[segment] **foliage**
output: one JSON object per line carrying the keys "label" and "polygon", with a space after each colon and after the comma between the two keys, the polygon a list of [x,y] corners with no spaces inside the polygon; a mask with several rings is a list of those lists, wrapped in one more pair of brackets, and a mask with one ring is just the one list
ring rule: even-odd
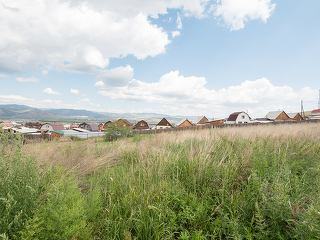
{"label": "foliage", "polygon": [[[117,160],[115,164],[93,171],[86,175],[79,174],[72,168],[53,167],[44,169],[45,174],[35,173],[43,185],[38,184],[38,193],[33,197],[27,214],[19,228],[12,229],[11,233],[2,230],[0,237],[11,239],[16,236],[26,239],[320,239],[320,202],[319,198],[320,180],[320,150],[319,137],[306,137],[302,134],[297,137],[280,135],[271,137],[245,139],[239,136],[212,136],[212,130],[208,131],[206,137],[200,138],[193,136],[184,138],[179,133],[163,135],[174,140],[161,142],[157,136],[130,139],[123,150],[103,142],[85,141],[74,143],[79,148],[91,147],[97,158],[105,158],[99,147],[106,144],[110,152],[117,152]],[[9,156],[15,156],[16,148],[5,148],[4,156],[12,161]],[[69,150],[66,158],[72,158],[72,154],[77,151],[70,149],[70,143],[66,143],[65,148]],[[12,211],[13,220],[18,215],[19,211]],[[108,153],[112,158],[115,154]],[[24,161],[29,158],[23,157]]]}
{"label": "foliage", "polygon": [[134,130],[128,127],[117,126],[119,125],[115,122],[111,122],[113,123],[109,123],[107,127],[104,129],[105,133],[104,137],[105,141],[114,141],[118,139],[123,138],[132,137],[134,134]]}
{"label": "foliage", "polygon": [[9,132],[0,129],[0,207],[0,233],[11,239],[23,228],[27,219],[32,216],[32,212],[36,206],[35,203],[36,199],[40,196],[42,189],[42,185],[39,172],[41,171],[31,156],[24,156],[21,149],[24,141],[20,135],[15,135]]}

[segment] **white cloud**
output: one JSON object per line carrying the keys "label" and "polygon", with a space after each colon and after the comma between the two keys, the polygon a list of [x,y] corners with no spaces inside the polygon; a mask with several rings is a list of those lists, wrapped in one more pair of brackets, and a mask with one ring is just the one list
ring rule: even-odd
{"label": "white cloud", "polygon": [[23,78],[19,77],[15,79],[20,82],[31,82],[38,83],[39,81],[40,80],[33,77],[27,78]]}
{"label": "white cloud", "polygon": [[30,101],[34,101],[34,99],[30,99],[17,95],[0,95],[0,103],[25,103]]}
{"label": "white cloud", "polygon": [[99,71],[98,82],[96,82],[95,86],[99,87],[108,86],[124,86],[126,85],[132,80],[133,76],[133,68],[129,65],[125,66],[127,67],[118,67],[113,69],[107,70],[101,70]]}
{"label": "white cloud", "polygon": [[181,17],[179,13],[177,13],[177,19],[176,23],[177,25],[177,29],[182,29],[182,21]]}
{"label": "white cloud", "polygon": [[1,74],[0,73],[0,78],[4,78],[8,76]]}
{"label": "white cloud", "polygon": [[89,98],[85,98],[85,99],[80,100],[83,102],[90,102]]}
{"label": "white cloud", "polygon": [[71,89],[70,92],[71,93],[77,95],[79,94],[79,90],[75,89]]}
{"label": "white cloud", "polygon": [[90,103],[90,106],[102,107],[100,106],[102,105],[98,104]]}
{"label": "white cloud", "polygon": [[213,11],[215,16],[223,19],[226,25],[232,30],[238,30],[244,28],[244,24],[250,20],[260,19],[264,22],[266,22],[273,12],[276,4],[272,4],[270,0],[221,0],[220,3],[213,5]]}
{"label": "white cloud", "polygon": [[299,103],[302,98],[307,101],[314,100],[317,96],[317,91],[307,87],[297,91],[287,86],[274,86],[268,79],[264,78],[253,81],[245,81],[238,85],[220,89],[219,90],[209,89],[205,88],[206,82],[205,78],[192,76],[188,77],[180,76],[178,71],[173,71],[160,78],[158,82],[154,83],[149,83],[143,82],[133,79],[126,86],[116,87],[108,87],[104,86],[98,93],[109,98],[120,100],[150,102],[162,104],[162,109],[168,109],[166,114],[179,114],[192,115],[208,113],[223,114],[226,116],[233,111],[240,111],[250,109],[250,111],[262,117],[268,111],[286,108],[287,111],[295,111],[299,110]]}
{"label": "white cloud", "polygon": [[45,89],[41,92],[51,95],[62,95],[56,91],[54,91],[50,88],[47,88]]}
{"label": "white cloud", "polygon": [[180,36],[180,31],[172,31],[172,37],[175,38],[176,36]]}

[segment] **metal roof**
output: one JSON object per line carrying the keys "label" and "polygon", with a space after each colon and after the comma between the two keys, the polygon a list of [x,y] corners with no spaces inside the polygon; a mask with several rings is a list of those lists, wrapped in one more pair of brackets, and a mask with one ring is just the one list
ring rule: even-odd
{"label": "metal roof", "polygon": [[290,118],[294,118],[295,116],[299,114],[300,116],[300,113],[287,113],[287,114]]}
{"label": "metal roof", "polygon": [[228,121],[236,121],[237,118],[240,113],[243,113],[241,112],[235,112],[231,114],[230,114],[227,120]]}
{"label": "metal roof", "polygon": [[266,116],[266,118],[273,120],[274,120],[284,111],[273,111],[269,112]]}

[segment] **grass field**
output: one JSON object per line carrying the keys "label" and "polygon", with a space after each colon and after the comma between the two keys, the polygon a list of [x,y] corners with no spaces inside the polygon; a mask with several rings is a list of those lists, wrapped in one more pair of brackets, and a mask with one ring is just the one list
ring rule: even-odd
{"label": "grass field", "polygon": [[1,139],[0,173],[4,173],[0,178],[0,238],[9,239],[316,239],[320,238],[320,201],[319,197],[320,183],[319,179],[320,167],[320,123],[256,126],[249,127],[177,132],[155,135],[137,135],[133,137],[106,143],[101,137],[77,142],[65,137],[56,141],[22,145],[20,140],[15,141],[2,134]]}

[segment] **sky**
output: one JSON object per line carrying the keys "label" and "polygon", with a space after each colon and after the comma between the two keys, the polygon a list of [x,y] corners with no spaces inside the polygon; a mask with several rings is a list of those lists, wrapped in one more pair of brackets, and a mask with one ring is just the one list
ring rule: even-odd
{"label": "sky", "polygon": [[136,0],[0,0],[0,104],[22,104],[38,108],[66,108],[115,113],[156,113],[169,115],[192,116],[204,115],[210,118],[224,118],[237,111],[246,111],[252,118],[263,117],[270,111],[283,110],[287,112],[299,112],[302,99],[305,111],[318,108],[320,81],[320,1],[310,0]]}

